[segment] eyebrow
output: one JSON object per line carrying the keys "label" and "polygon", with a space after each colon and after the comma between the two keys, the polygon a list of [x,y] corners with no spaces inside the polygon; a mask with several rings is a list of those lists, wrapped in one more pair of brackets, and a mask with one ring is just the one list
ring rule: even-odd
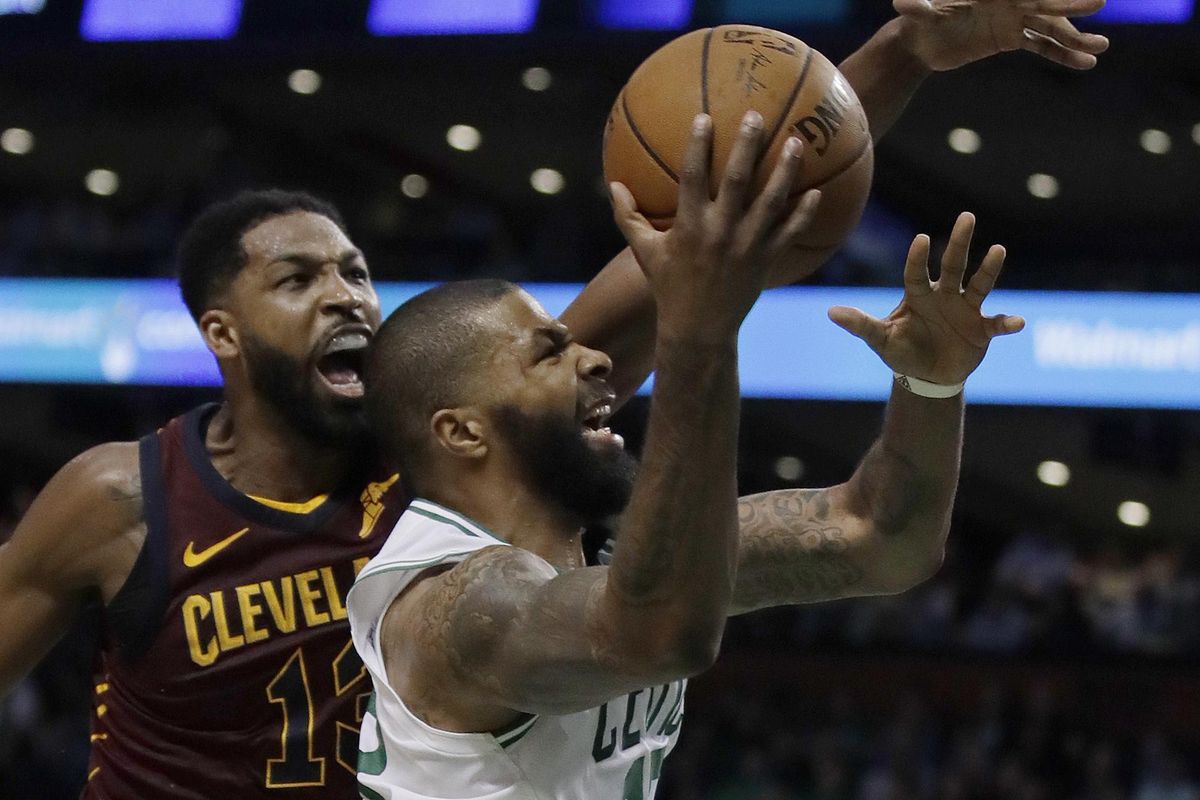
{"label": "eyebrow", "polygon": [[[287,262],[310,268],[317,267],[327,263],[327,259],[307,253],[297,252],[293,253],[286,253],[271,260],[271,264]],[[364,257],[362,251],[357,248],[353,248],[340,253],[335,260],[339,264],[344,264]]]}
{"label": "eyebrow", "polygon": [[538,327],[534,332],[535,338],[539,336],[549,340],[555,347],[562,348],[574,341],[569,330],[564,326],[549,327],[549,326]]}

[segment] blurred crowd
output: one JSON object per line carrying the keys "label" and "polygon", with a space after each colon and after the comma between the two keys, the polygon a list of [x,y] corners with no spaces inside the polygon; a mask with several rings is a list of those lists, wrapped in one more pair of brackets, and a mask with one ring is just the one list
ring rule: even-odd
{"label": "blurred crowd", "polygon": [[[534,224],[488,202],[465,197],[439,198],[435,207],[388,193],[366,197],[318,187],[313,191],[335,202],[345,217],[353,239],[366,252],[378,280],[446,280],[488,276],[520,281],[587,281],[623,244],[604,207],[590,202],[581,206],[565,203],[546,208]],[[232,194],[240,184],[229,182],[188,193],[125,204],[114,198],[97,198],[82,194],[41,198],[21,198],[21,203],[0,203],[0,276],[168,277],[174,273],[174,249],[189,221],[206,203]],[[910,223],[879,201],[871,200],[860,225],[841,250],[809,281],[832,285],[896,286],[909,244],[916,231]],[[1004,283],[1010,288],[1067,288],[1109,290],[1196,290],[1194,265],[1161,263],[1153,270],[1079,260],[1057,260],[1051,265],[1037,261],[1037,254],[1029,254],[1008,269]],[[247,174],[243,185],[261,184]]]}
{"label": "blurred crowd", "polygon": [[976,704],[951,711],[932,709],[929,698],[913,691],[900,694],[890,709],[866,709],[849,694],[836,691],[820,702],[802,702],[785,685],[690,699],[683,737],[665,767],[661,800],[1073,800],[1196,800],[1200,795],[1195,765],[1200,762],[1200,750],[1155,731],[1128,736],[1090,729],[1077,707],[1064,707],[1055,693],[1041,686],[1014,697],[998,690],[985,693]]}
{"label": "blurred crowd", "polygon": [[781,636],[799,646],[877,647],[922,652],[960,651],[1001,656],[1129,653],[1162,656],[1200,655],[1200,567],[1195,554],[1181,543],[1117,540],[1083,544],[1042,529],[1029,529],[1012,536],[996,555],[985,556],[967,551],[968,534],[959,531],[951,536],[951,551],[941,571],[927,583],[903,595],[777,611],[751,618],[736,634],[748,643],[780,641]]}

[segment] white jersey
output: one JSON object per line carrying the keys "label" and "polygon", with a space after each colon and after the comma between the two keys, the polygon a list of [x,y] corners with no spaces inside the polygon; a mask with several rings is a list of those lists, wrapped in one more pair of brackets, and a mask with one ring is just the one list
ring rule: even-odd
{"label": "white jersey", "polygon": [[677,742],[683,711],[684,680],[632,692],[592,709],[572,714],[527,716],[504,731],[465,734],[435,729],[414,716],[388,683],[377,631],[391,602],[419,573],[435,565],[455,563],[482,548],[507,544],[459,513],[418,498],[402,516],[379,554],[363,568],[348,596],[347,605],[354,643],[369,671],[376,689],[361,727],[358,773],[361,797],[378,800],[644,800],[654,796],[663,760]]}

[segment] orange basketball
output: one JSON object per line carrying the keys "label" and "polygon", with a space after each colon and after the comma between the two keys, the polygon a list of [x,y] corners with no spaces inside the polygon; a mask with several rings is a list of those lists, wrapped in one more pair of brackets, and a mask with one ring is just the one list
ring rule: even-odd
{"label": "orange basketball", "polygon": [[716,191],[744,114],[752,108],[763,116],[768,144],[758,173],[756,188],[761,190],[779,156],[784,140],[794,134],[806,144],[798,197],[809,188],[821,188],[823,196],[818,212],[794,255],[771,276],[773,285],[791,283],[812,273],[841,244],[860,219],[871,185],[874,154],[866,116],[854,91],[832,62],[797,38],[784,33],[752,25],[725,25],[688,33],[663,46],[640,65],[618,95],[608,119],[604,139],[605,180],[622,182],[631,190],[641,212],[659,229],[669,229],[675,214],[680,170],[694,115],[705,111],[713,118],[712,192]]}

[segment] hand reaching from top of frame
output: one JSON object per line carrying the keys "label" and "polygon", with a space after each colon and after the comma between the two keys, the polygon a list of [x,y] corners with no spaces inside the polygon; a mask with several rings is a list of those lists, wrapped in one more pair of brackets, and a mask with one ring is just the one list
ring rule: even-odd
{"label": "hand reaching from top of frame", "polygon": [[963,283],[976,219],[968,212],[959,216],[942,259],[941,271],[937,282],[931,281],[928,270],[930,239],[924,234],[917,236],[910,248],[904,271],[905,293],[900,305],[882,321],[854,308],[839,306],[829,309],[829,316],[836,324],[866,342],[893,371],[935,383],[949,385],[962,383],[981,362],[993,337],[1020,332],[1026,323],[1022,317],[1004,315],[986,316],[981,313],[982,303],[992,289],[1004,263],[1005,249],[993,244],[964,290]]}
{"label": "hand reaching from top of frame", "polygon": [[1101,9],[1106,0],[894,0],[893,6],[905,21],[909,47],[917,58],[930,70],[941,71],[953,69],[998,53],[1021,49],[1033,52],[1047,59],[1074,69],[1090,69],[1097,64],[1097,55],[1108,49],[1108,39],[1103,36],[1080,32],[1069,18],[1089,15]]}
{"label": "hand reaching from top of frame", "polygon": [[677,213],[671,229],[660,233],[637,210],[633,196],[623,184],[614,183],[611,188],[615,219],[647,278],[657,305],[659,335],[722,340],[735,333],[767,282],[770,263],[793,244],[810,224],[821,193],[809,190],[793,209],[789,199],[800,172],[803,144],[793,136],[787,141],[763,191],[750,202],[754,175],[765,137],[762,116],[752,111],[745,115],[715,198],[709,196],[710,157],[713,137],[711,117],[702,113],[695,118],[681,173]]}

